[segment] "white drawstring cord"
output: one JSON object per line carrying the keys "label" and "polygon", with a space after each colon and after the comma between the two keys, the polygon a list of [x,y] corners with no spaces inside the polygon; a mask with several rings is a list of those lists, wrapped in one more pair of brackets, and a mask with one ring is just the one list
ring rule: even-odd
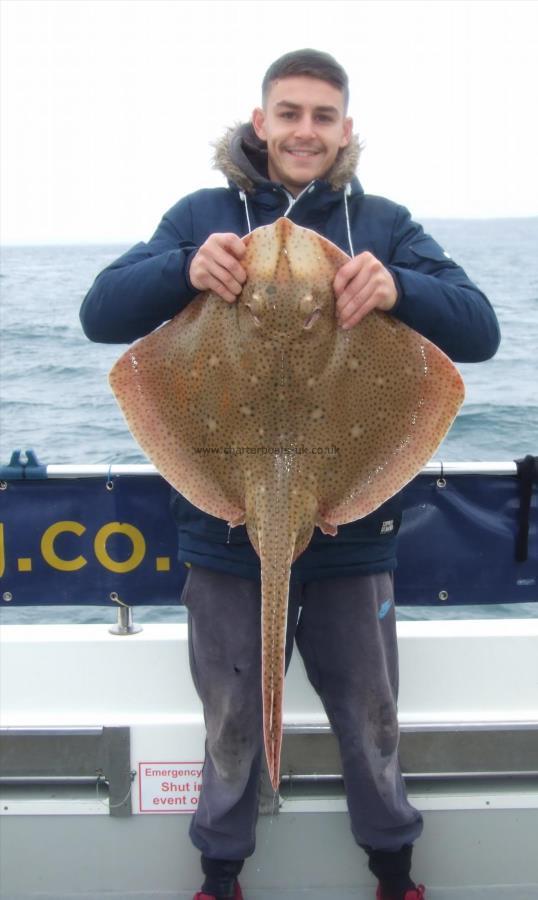
{"label": "white drawstring cord", "polygon": [[[344,201],[347,235],[351,258],[354,257],[354,249],[351,234],[347,197],[351,195],[352,189],[351,183],[348,183],[344,190]],[[245,191],[240,191],[239,196],[245,207],[245,211],[247,222],[248,230],[249,234],[252,230],[252,228],[249,213],[247,197]],[[284,215],[286,215],[290,211],[291,207],[298,198],[291,198],[290,206]]]}
{"label": "white drawstring cord", "polygon": [[351,195],[352,189],[351,183],[348,183],[345,188],[344,193],[344,201],[347,232],[348,241],[350,252],[351,257],[355,257],[352,239],[351,234],[349,214],[348,206],[347,197]]}
{"label": "white drawstring cord", "polygon": [[247,222],[248,230],[249,234],[252,230],[249,214],[247,197],[244,191],[239,192],[240,199],[244,202],[245,206],[245,211]]}

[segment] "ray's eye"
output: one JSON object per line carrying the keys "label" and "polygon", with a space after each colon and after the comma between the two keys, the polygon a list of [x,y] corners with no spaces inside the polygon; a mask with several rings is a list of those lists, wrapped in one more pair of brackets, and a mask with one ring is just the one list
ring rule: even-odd
{"label": "ray's eye", "polygon": [[254,322],[257,327],[261,327],[261,322],[259,318],[255,313],[250,303],[245,303],[245,307],[248,308]]}
{"label": "ray's eye", "polygon": [[254,304],[248,303],[248,302],[244,304],[251,314],[253,320],[256,326],[259,327],[261,326],[261,321],[256,312],[255,308],[253,308]]}
{"label": "ray's eye", "polygon": [[303,319],[303,330],[311,330],[321,316],[322,308],[319,303],[319,298],[317,298],[312,290],[307,290],[301,297],[299,301],[299,312]]}
{"label": "ray's eye", "polygon": [[310,330],[315,324],[321,316],[321,308],[317,308],[308,316],[303,325],[303,330]]}
{"label": "ray's eye", "polygon": [[302,296],[299,302],[299,309],[301,313],[307,315],[311,313],[315,308],[315,301],[312,293],[308,292]]}
{"label": "ray's eye", "polygon": [[261,327],[261,321],[259,317],[263,309],[263,297],[256,291],[254,291],[248,301],[244,301],[245,308],[248,308],[257,327]]}
{"label": "ray's eye", "polygon": [[254,291],[251,296],[249,303],[247,304],[251,310],[254,315],[259,315],[262,311],[264,306],[264,302],[263,297],[258,291]]}

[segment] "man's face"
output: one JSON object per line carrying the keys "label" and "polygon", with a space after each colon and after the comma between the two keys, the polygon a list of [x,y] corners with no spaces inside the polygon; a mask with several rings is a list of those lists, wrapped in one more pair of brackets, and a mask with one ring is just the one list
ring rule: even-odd
{"label": "man's face", "polygon": [[349,143],[352,132],[352,119],[344,116],[344,100],[342,92],[336,87],[322,80],[305,76],[295,76],[276,80],[270,86],[264,108],[255,108],[252,118],[253,126],[258,137],[267,142],[269,179],[280,182],[295,196],[314,179],[323,178],[332,166],[340,149]]}

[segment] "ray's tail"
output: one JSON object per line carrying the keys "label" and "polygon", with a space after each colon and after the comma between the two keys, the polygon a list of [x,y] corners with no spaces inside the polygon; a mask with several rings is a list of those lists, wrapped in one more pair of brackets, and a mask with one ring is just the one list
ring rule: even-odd
{"label": "ray's tail", "polygon": [[291,564],[295,555],[296,533],[290,521],[290,512],[286,501],[280,502],[279,493],[276,488],[270,493],[273,503],[266,503],[265,498],[258,502],[255,532],[249,527],[251,539],[260,557],[262,598],[261,618],[262,660],[261,672],[262,682],[264,743],[270,779],[274,790],[278,789],[280,777],[280,760],[282,740],[282,717],[289,590]]}
{"label": "ray's tail", "polygon": [[317,502],[312,494],[299,485],[292,488],[288,466],[276,466],[276,476],[257,491],[251,503],[247,505],[247,530],[261,561],[262,607],[261,611],[262,641],[262,682],[264,743],[271,784],[276,792],[280,779],[280,762],[283,728],[282,719],[290,574],[292,562],[304,550],[311,538],[316,518]]}
{"label": "ray's tail", "polygon": [[282,719],[288,603],[290,570],[291,560],[282,559],[280,565],[275,566],[265,562],[262,554],[262,683],[264,742],[270,780],[274,790],[278,789],[280,778],[280,762],[283,726]]}

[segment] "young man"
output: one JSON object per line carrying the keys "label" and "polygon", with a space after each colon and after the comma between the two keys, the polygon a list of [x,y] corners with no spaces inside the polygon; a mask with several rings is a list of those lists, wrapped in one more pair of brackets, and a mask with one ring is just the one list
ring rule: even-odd
{"label": "young man", "polygon": [[[374,308],[384,310],[419,331],[457,361],[481,361],[493,356],[499,343],[498,323],[488,301],[464,273],[401,207],[382,198],[365,195],[355,175],[360,149],[347,113],[347,75],[332,57],[309,49],[285,55],[269,68],[262,86],[263,105],[254,111],[251,122],[227,133],[216,149],[216,164],[228,178],[228,187],[199,191],[181,200],[166,214],[149,243],[137,245],[99,275],[82,305],[81,318],[86,335],[95,341],[131,342],[181,311],[200,291],[213,290],[226,302],[234,303],[244,282],[242,234],[284,216],[329,238],[351,256],[334,279],[338,323],[350,329]],[[316,532],[309,547],[293,566],[289,602],[287,659],[295,638],[311,681],[322,700],[339,743],[353,836],[369,856],[369,867],[379,880],[377,900],[421,900],[425,891],[411,880],[411,847],[422,831],[422,815],[408,803],[398,761],[397,685],[398,671],[392,575],[400,516],[399,499],[395,497],[371,516],[341,528],[335,538]],[[227,524],[208,517],[179,496],[175,500],[180,560],[191,564],[182,600],[188,609],[192,675],[204,706],[207,731],[206,756],[200,802],[191,824],[191,840],[201,852],[205,880],[194,900],[242,900],[238,877],[245,858],[254,852],[260,769],[262,764],[259,561],[242,527],[229,532]]]}

